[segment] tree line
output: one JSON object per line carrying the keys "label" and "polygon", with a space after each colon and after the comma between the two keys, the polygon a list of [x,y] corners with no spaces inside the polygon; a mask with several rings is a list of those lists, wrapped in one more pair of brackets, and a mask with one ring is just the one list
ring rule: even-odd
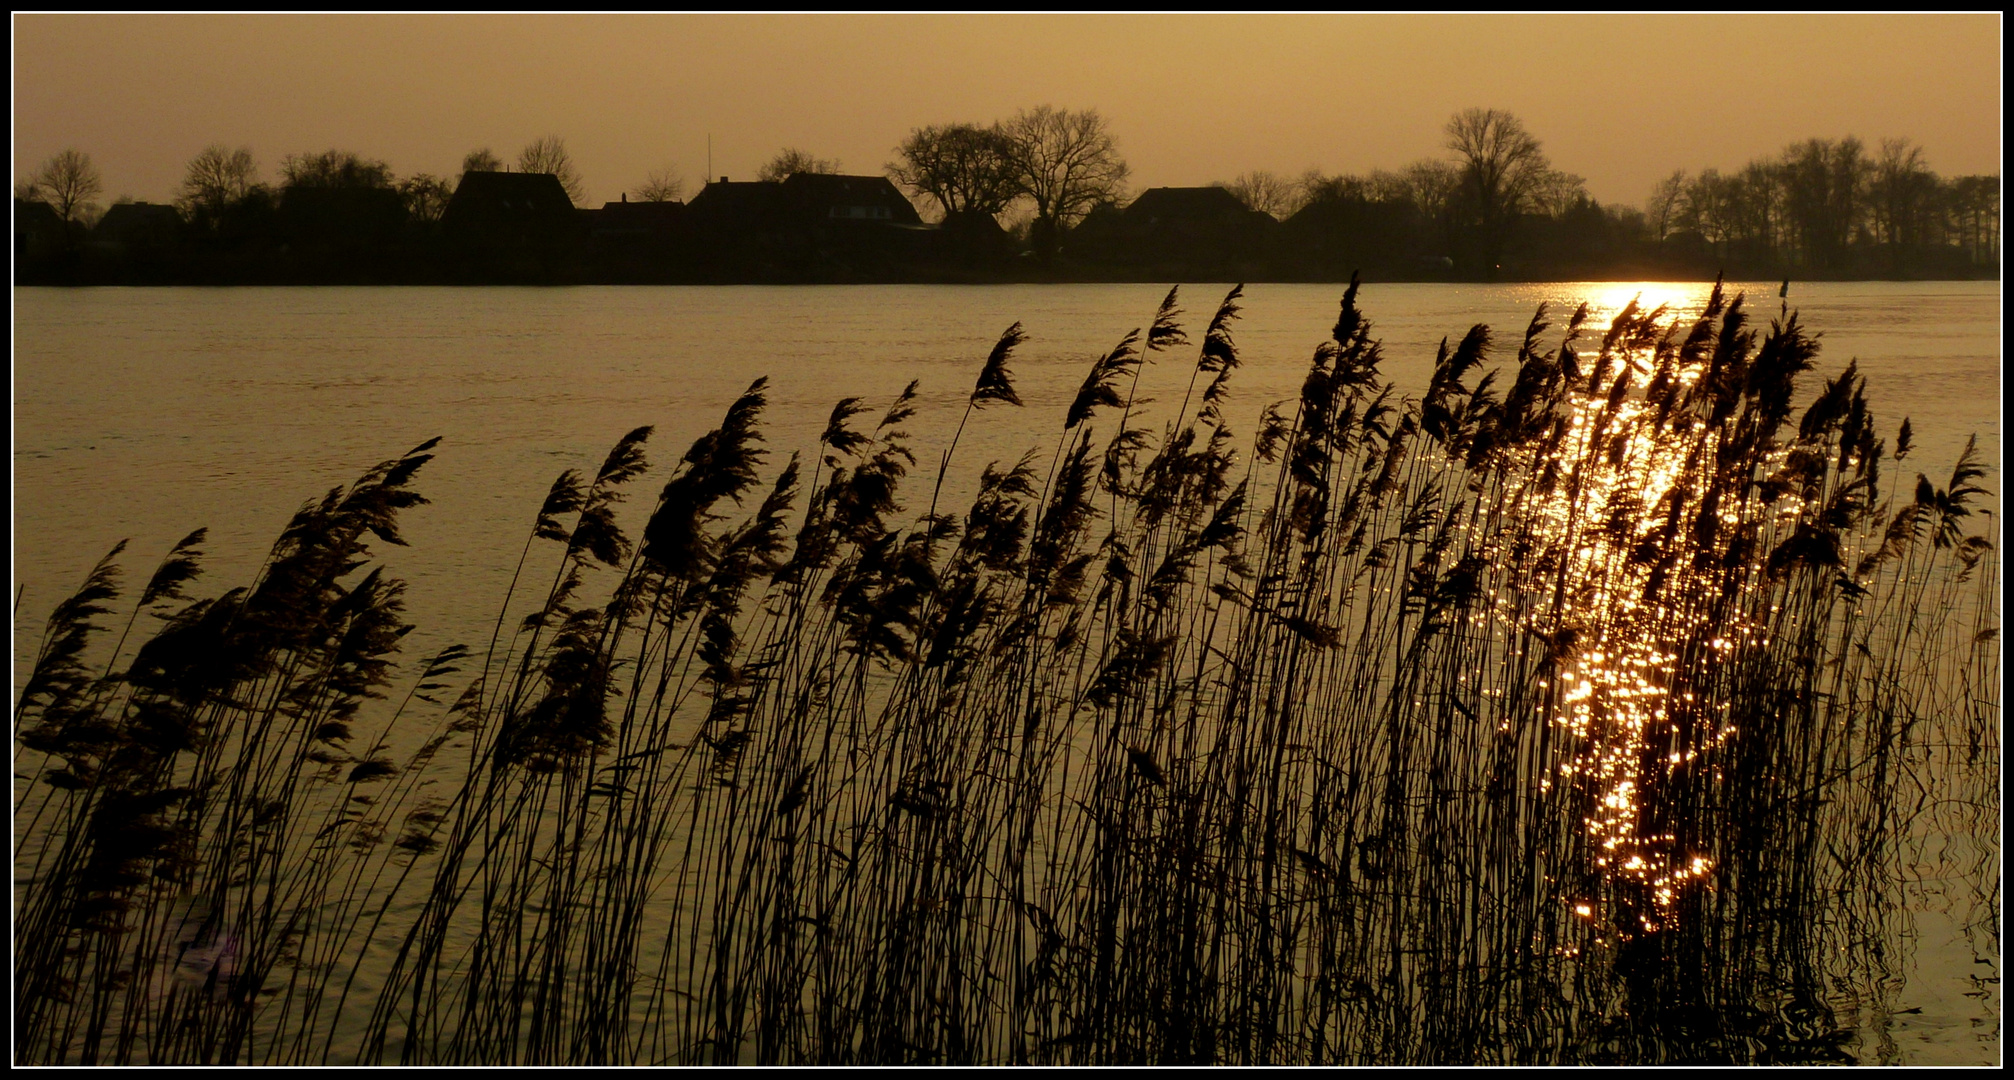
{"label": "tree line", "polygon": [[1645,207],[1653,233],[1660,241],[1679,235],[1724,257],[1816,270],[1903,270],[1910,255],[1927,247],[1961,248],[1973,262],[1998,261],[1999,177],[1993,174],[1942,178],[1929,169],[1922,148],[1906,138],[1885,138],[1873,153],[1856,137],[1835,140],[1809,139],[1725,173],[1710,167],[1693,174],[1677,169],[1654,187]]}
{"label": "tree line", "polygon": [[[1256,170],[1217,184],[1246,208],[1288,225],[1265,252],[1267,266],[1289,277],[1375,269],[1390,277],[1442,269],[1460,278],[1654,271],[1850,276],[1948,272],[1998,264],[1998,176],[1938,177],[1909,139],[1886,139],[1873,154],[1856,138],[1807,140],[1732,172],[1677,170],[1656,185],[1642,208],[1594,201],[1582,177],[1554,167],[1536,136],[1508,111],[1474,108],[1457,113],[1445,124],[1444,154],[1396,169],[1333,176],[1313,168],[1296,179]],[[1003,222],[1038,264],[1069,263],[1072,232],[1100,209],[1116,212],[1128,198],[1130,173],[1109,120],[1095,109],[1071,110],[1044,105],[993,122],[953,122],[914,128],[882,170],[950,231],[999,231]],[[216,144],[192,157],[174,202],[193,244],[228,248],[286,232],[280,209],[288,200],[347,223],[333,231],[350,244],[383,244],[438,223],[459,181],[426,173],[397,177],[387,163],[341,149],[286,156],[276,183],[265,183],[250,148]],[[46,204],[64,223],[90,224],[103,188],[89,156],[71,148],[16,184],[16,199]],[[563,139],[548,135],[525,146],[511,165],[485,146],[464,156],[461,173],[506,170],[552,174],[577,205],[586,190]],[[778,181],[796,173],[839,173],[841,162],[787,147],[758,169],[757,179]],[[670,203],[687,194],[677,169],[667,166],[651,172],[623,198]]]}

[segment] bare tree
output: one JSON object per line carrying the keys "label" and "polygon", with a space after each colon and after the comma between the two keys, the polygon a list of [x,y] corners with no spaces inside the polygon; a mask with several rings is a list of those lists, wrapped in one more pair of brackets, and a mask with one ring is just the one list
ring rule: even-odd
{"label": "bare tree", "polygon": [[283,159],[281,170],[285,186],[292,188],[391,188],[395,186],[393,174],[388,164],[383,161],[365,158],[351,151],[329,150],[320,153],[289,155]]}
{"label": "bare tree", "polygon": [[1681,231],[1697,233],[1709,243],[1719,245],[1728,240],[1738,216],[1737,209],[1739,182],[1723,176],[1717,169],[1707,168],[1688,181],[1671,223]]}
{"label": "bare tree", "polygon": [[1955,238],[1975,264],[1989,264],[1997,261],[2000,249],[2000,177],[1996,174],[1955,177],[1944,188],[1951,208]]}
{"label": "bare tree", "polygon": [[1455,154],[1468,223],[1475,229],[1486,274],[1493,273],[1505,247],[1517,214],[1524,210],[1551,167],[1539,143],[1514,116],[1501,110],[1472,108],[1455,115],[1447,124],[1448,148]]}
{"label": "bare tree", "polygon": [[484,147],[472,151],[465,155],[461,168],[463,173],[474,172],[489,172],[502,171],[505,163],[494,154],[490,148]]}
{"label": "bare tree", "polygon": [[891,179],[934,201],[947,217],[958,214],[997,215],[1021,193],[1013,142],[997,124],[983,128],[972,124],[951,124],[917,128],[897,149],[898,159],[884,167]]}
{"label": "bare tree", "polygon": [[1585,184],[1585,178],[1578,175],[1549,169],[1539,178],[1532,191],[1530,201],[1533,209],[1555,219],[1563,217],[1589,199]]}
{"label": "bare tree", "polygon": [[1303,206],[1314,202],[1336,197],[1341,193],[1333,186],[1346,178],[1341,176],[1333,177],[1327,174],[1319,167],[1311,166],[1303,171],[1295,182],[1299,189],[1298,198]]}
{"label": "bare tree", "polygon": [[257,166],[249,147],[231,150],[221,144],[212,144],[201,151],[189,162],[176,204],[192,219],[205,215],[213,217],[222,213],[229,206],[245,198],[257,183]]}
{"label": "bare tree", "polygon": [[1108,121],[1095,110],[1067,111],[1045,105],[1020,112],[1004,129],[1015,144],[1015,160],[1022,190],[1035,203],[1031,233],[1037,252],[1053,251],[1057,236],[1102,201],[1119,201],[1130,169],[1119,155]]}
{"label": "bare tree", "polygon": [[1687,183],[1685,170],[1677,169],[1655,185],[1647,201],[1646,209],[1651,235],[1660,242],[1668,236],[1681,206]]}
{"label": "bare tree", "polygon": [[453,189],[444,179],[425,173],[419,173],[402,182],[398,187],[408,212],[413,219],[420,222],[432,222],[440,220]]}
{"label": "bare tree", "polygon": [[98,172],[88,155],[74,149],[66,149],[50,158],[29,180],[29,189],[37,201],[45,202],[65,221],[85,221],[96,207],[92,200],[102,192],[102,183]]}
{"label": "bare tree", "polygon": [[[1296,182],[1297,208],[1317,202],[1348,201],[1372,203],[1381,202],[1413,202],[1414,191],[1406,173],[1378,169],[1365,176],[1349,174],[1327,175],[1318,168],[1309,168]],[[1445,163],[1430,163],[1442,173],[1452,173]],[[1452,186],[1452,180],[1441,186]]]}
{"label": "bare tree", "polygon": [[1808,266],[1833,267],[1844,265],[1849,245],[1866,209],[1867,182],[1872,169],[1859,139],[1850,136],[1840,140],[1811,139],[1791,146],[1784,154],[1782,171],[1786,218],[1800,256]]}
{"label": "bare tree", "polygon": [[668,166],[651,172],[637,190],[640,200],[646,202],[669,202],[679,200],[683,195],[685,188],[685,182],[676,169]]}
{"label": "bare tree", "polygon": [[772,182],[780,181],[795,173],[838,174],[842,164],[836,159],[822,159],[796,148],[785,148],[758,170],[758,180]]}
{"label": "bare tree", "polygon": [[520,152],[518,170],[529,173],[547,173],[556,176],[571,201],[577,204],[584,200],[585,190],[581,176],[574,164],[562,138],[555,135],[548,135],[535,140]]}
{"label": "bare tree", "polygon": [[1462,178],[1459,170],[1448,162],[1429,159],[1414,163],[1399,174],[1397,187],[1403,198],[1414,206],[1429,221],[1445,223],[1450,220],[1458,203],[1461,191]]}
{"label": "bare tree", "polygon": [[1285,220],[1307,203],[1307,187],[1268,171],[1258,170],[1239,175],[1235,181],[1214,185],[1227,189],[1250,209],[1264,212],[1277,219]]}
{"label": "bare tree", "polygon": [[1882,139],[1872,172],[1870,200],[1876,237],[1890,246],[1892,258],[1899,245],[1921,243],[1925,216],[1938,186],[1937,179],[1927,166],[1922,148],[1906,138]]}

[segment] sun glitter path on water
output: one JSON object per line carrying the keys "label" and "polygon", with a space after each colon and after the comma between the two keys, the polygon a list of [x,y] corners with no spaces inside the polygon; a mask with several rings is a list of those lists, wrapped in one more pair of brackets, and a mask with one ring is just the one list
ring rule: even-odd
{"label": "sun glitter path on water", "polygon": [[[1544,471],[1552,477],[1536,485],[1532,527],[1560,581],[1559,604],[1526,629],[1551,644],[1557,705],[1550,721],[1570,732],[1577,750],[1560,772],[1590,792],[1592,809],[1583,822],[1603,876],[1641,884],[1659,913],[1668,911],[1683,884],[1712,870],[1708,856],[1678,850],[1676,838],[1646,825],[1646,803],[1670,776],[1734,733],[1716,721],[1683,733],[1677,714],[1693,704],[1690,691],[1673,691],[1684,641],[1704,642],[1717,662],[1762,639],[1759,627],[1726,622],[1710,627],[1705,602],[1715,591],[1722,553],[1703,546],[1695,530],[1680,526],[1681,512],[1707,486],[1719,446],[1718,432],[1694,418],[1662,416],[1652,404],[1615,392],[1574,394],[1567,427]],[[1652,374],[1621,356],[1615,372],[1624,380]],[[1703,374],[1696,365],[1669,373],[1685,389]],[[1779,503],[1773,512],[1797,514],[1793,498]]]}

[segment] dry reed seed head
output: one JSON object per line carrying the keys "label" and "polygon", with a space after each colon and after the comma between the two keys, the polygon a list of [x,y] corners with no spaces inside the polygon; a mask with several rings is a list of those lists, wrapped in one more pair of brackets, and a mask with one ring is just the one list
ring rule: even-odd
{"label": "dry reed seed head", "polygon": [[1092,466],[1089,459],[1090,447],[1089,431],[1079,433],[1076,444],[1067,455],[1059,472],[1049,502],[1038,521],[1035,540],[1030,555],[1030,571],[1032,576],[1042,576],[1054,571],[1077,536],[1098,512],[1089,500],[1092,485]]}
{"label": "dry reed seed head", "polygon": [[[911,380],[898,396],[877,426],[877,432],[886,446],[906,437],[906,433],[895,429],[896,425],[905,422],[916,414],[914,403],[921,380]],[[909,463],[915,464],[912,456]]]}
{"label": "dry reed seed head", "polygon": [[646,525],[641,557],[673,581],[694,582],[711,570],[715,543],[705,532],[707,524],[717,519],[711,509],[723,498],[739,504],[745,491],[758,481],[757,469],[767,453],[760,448],[759,417],[766,403],[766,377],[757,379],[729,408],[720,427],[696,440],[682,460],[682,468],[664,485],[657,507]]}
{"label": "dry reed seed head", "polygon": [[55,738],[69,708],[82,706],[81,697],[93,680],[80,661],[92,638],[105,629],[94,620],[113,611],[106,603],[119,597],[120,569],[115,561],[128,544],[123,538],[95,565],[78,591],[57,605],[49,619],[35,665],[23,687],[15,712],[17,728],[31,709],[42,712],[42,720],[33,737],[42,742]]}
{"label": "dry reed seed head", "polygon": [[1764,438],[1769,437],[1789,414],[1796,375],[1810,369],[1819,347],[1816,338],[1805,335],[1798,321],[1798,313],[1792,312],[1786,322],[1772,322],[1771,331],[1747,372],[1746,394],[1755,404]]}
{"label": "dry reed seed head", "polygon": [[1124,378],[1135,371],[1140,361],[1136,347],[1140,334],[1139,329],[1133,329],[1109,353],[1095,361],[1066,415],[1065,432],[1076,428],[1099,407],[1122,407],[1127,402],[1117,389]]}
{"label": "dry reed seed head", "polygon": [[821,443],[847,455],[853,455],[872,443],[872,439],[848,429],[847,421],[869,409],[859,397],[849,397],[838,401],[830,415],[827,426],[820,439]]}
{"label": "dry reed seed head", "polygon": [[617,523],[615,511],[609,500],[598,500],[580,511],[568,543],[569,555],[584,554],[605,566],[620,567],[630,557],[631,545]]}
{"label": "dry reed seed head", "polygon": [[388,760],[380,758],[373,758],[358,763],[350,772],[345,782],[354,785],[397,775],[399,770]]}
{"label": "dry reed seed head", "polygon": [[1604,337],[1599,356],[1606,362],[1619,348],[1626,349],[1628,339],[1641,323],[1639,303],[1642,297],[1639,292],[1617,313]]}
{"label": "dry reed seed head", "polygon": [[1533,363],[1541,357],[1538,341],[1551,325],[1547,318],[1548,304],[1542,300],[1536,308],[1527,328],[1518,352],[1516,361],[1521,369]]}
{"label": "dry reed seed head", "polygon": [[645,425],[632,430],[624,436],[611,448],[595,478],[593,489],[598,496],[605,490],[618,486],[646,471],[648,467],[643,447],[653,431],[653,426]]}
{"label": "dry reed seed head", "polygon": [[804,804],[808,795],[812,766],[805,766],[799,770],[784,790],[776,805],[774,813],[779,817],[787,816]]}
{"label": "dry reed seed head", "polygon": [[207,528],[197,528],[177,543],[149,581],[142,594],[139,604],[140,608],[147,608],[159,601],[190,599],[180,588],[201,575],[201,546],[207,535]]}
{"label": "dry reed seed head", "polygon": [[324,691],[336,699],[329,707],[333,715],[352,716],[363,698],[381,697],[376,688],[389,683],[390,662],[385,658],[398,650],[400,640],[414,628],[403,621],[405,583],[383,578],[380,567],[331,607],[330,622],[342,627],[332,649]]}
{"label": "dry reed seed head", "polygon": [[539,671],[544,687],[539,699],[528,711],[507,716],[496,746],[497,761],[507,765],[524,765],[540,772],[552,772],[606,741],[612,733],[606,718],[607,697],[615,690],[610,680],[609,659],[601,648],[606,613],[595,608],[570,612],[558,631]]}
{"label": "dry reed seed head", "polygon": [[1151,446],[1152,440],[1151,432],[1145,428],[1125,427],[1110,440],[1102,457],[1100,480],[1105,490],[1121,495],[1132,496],[1136,491],[1125,479],[1135,471],[1133,467],[1140,451]]}
{"label": "dry reed seed head", "polygon": [[993,348],[982,370],[969,399],[969,404],[977,408],[995,400],[1018,407],[1023,404],[1012,386],[1012,374],[1008,364],[1014,350],[1027,339],[1021,322],[1016,322],[1005,331]]}
{"label": "dry reed seed head", "polygon": [[1186,344],[1188,340],[1178,321],[1181,311],[1176,305],[1179,287],[1172,287],[1160,305],[1147,331],[1145,349],[1147,353]]}
{"label": "dry reed seed head", "polygon": [[1099,709],[1110,708],[1120,696],[1153,676],[1163,664],[1176,641],[1172,635],[1159,637],[1140,634],[1130,628],[1121,628],[1117,633],[1112,651],[1085,693],[1084,701]]}
{"label": "dry reed seed head", "polygon": [[798,493],[799,455],[794,451],[785,468],[781,470],[755,516],[748,526],[739,532],[727,547],[739,557],[745,556],[756,571],[772,575],[783,564],[779,558],[786,546],[784,539],[788,515]]}
{"label": "dry reed seed head", "polygon": [[1293,424],[1281,409],[1285,402],[1276,402],[1266,407],[1262,413],[1254,444],[1254,455],[1258,461],[1271,463],[1274,459],[1277,447],[1286,439],[1291,436]]}
{"label": "dry reed seed head", "polygon": [[1339,346],[1344,346],[1360,335],[1365,327],[1356,302],[1361,282],[1360,273],[1353,271],[1350,283],[1340,303],[1338,319],[1332,331],[1332,339]]}
{"label": "dry reed seed head", "polygon": [[982,472],[980,490],[967,514],[959,558],[971,560],[975,565],[994,570],[1011,570],[1020,557],[1022,546],[1027,537],[1030,516],[1028,507],[1019,500],[1033,495],[1032,451],[1005,473],[996,470],[997,462],[989,463]]}
{"label": "dry reed seed head", "polygon": [[571,533],[559,520],[564,515],[577,514],[585,504],[586,490],[583,477],[577,470],[569,468],[563,471],[555,480],[541,506],[534,528],[534,537],[565,542],[570,539]]}
{"label": "dry reed seed head", "polygon": [[1125,749],[1132,769],[1149,783],[1156,787],[1165,786],[1166,782],[1165,775],[1148,750],[1137,746],[1129,746]]}

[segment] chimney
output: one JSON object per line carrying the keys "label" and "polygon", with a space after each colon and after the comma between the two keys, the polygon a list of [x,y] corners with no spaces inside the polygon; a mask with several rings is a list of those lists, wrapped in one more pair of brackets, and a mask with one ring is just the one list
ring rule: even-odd
{"label": "chimney", "polygon": [[729,182],[729,177],[724,175],[720,177],[720,182],[724,184]]}
{"label": "chimney", "polygon": [[626,191],[621,193],[620,200],[622,203],[626,204]]}

